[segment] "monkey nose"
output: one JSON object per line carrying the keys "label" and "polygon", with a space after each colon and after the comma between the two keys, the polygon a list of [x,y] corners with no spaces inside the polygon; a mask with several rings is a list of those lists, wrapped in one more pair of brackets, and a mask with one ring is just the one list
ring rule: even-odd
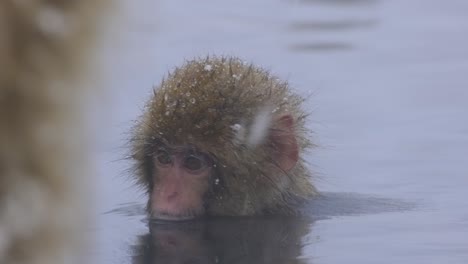
{"label": "monkey nose", "polygon": [[173,192],[172,192],[168,194],[167,194],[166,198],[168,202],[172,202],[173,201],[177,198],[178,194],[179,193],[175,191]]}

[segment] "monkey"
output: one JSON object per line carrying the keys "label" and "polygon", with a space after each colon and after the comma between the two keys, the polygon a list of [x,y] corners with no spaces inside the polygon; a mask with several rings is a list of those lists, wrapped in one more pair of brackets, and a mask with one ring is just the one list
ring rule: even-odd
{"label": "monkey", "polygon": [[158,220],[185,220],[207,216],[246,216],[272,214],[297,214],[296,207],[318,193],[311,181],[311,173],[305,164],[302,154],[314,146],[310,139],[311,132],[304,126],[308,115],[301,109],[304,99],[290,89],[289,84],[256,65],[247,63],[236,57],[222,56],[211,56],[188,61],[168,74],[156,88],[146,104],[143,113],[132,129],[130,141],[130,158],[134,161],[132,167],[137,184],[148,194],[147,211],[150,218]]}
{"label": "monkey", "polygon": [[84,99],[88,93],[87,82],[93,70],[91,58],[97,43],[97,32],[108,6],[105,1],[84,0],[78,1],[56,0],[36,0],[32,1],[2,0],[0,6],[0,264],[31,263],[48,264],[77,262],[85,241],[81,235],[88,220],[88,215],[85,205],[87,175],[93,172],[87,157],[90,151],[87,142],[84,109]]}

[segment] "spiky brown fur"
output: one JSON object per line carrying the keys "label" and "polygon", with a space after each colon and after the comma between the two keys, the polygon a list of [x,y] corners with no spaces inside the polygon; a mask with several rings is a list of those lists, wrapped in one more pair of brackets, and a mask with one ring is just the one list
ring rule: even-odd
{"label": "spiky brown fur", "polygon": [[305,115],[301,108],[302,99],[291,91],[287,84],[263,69],[231,57],[209,57],[205,59],[195,59],[176,69],[154,90],[154,94],[147,104],[145,112],[135,127],[132,142],[132,156],[136,161],[135,168],[139,183],[150,192],[152,187],[152,154],[157,143],[161,141],[169,145],[192,145],[215,156],[216,162],[215,175],[212,179],[212,188],[207,197],[206,209],[208,215],[250,215],[268,213],[289,213],[293,211],[293,203],[317,193],[310,181],[310,174],[301,158],[292,170],[287,173],[270,169],[277,164],[271,158],[273,150],[266,139],[259,145],[251,146],[239,137],[239,129],[246,129],[243,133],[247,136],[254,131],[248,131],[259,112],[269,111],[274,118],[286,114],[292,115],[295,121],[295,135],[301,152],[312,146],[308,132],[304,127]]}
{"label": "spiky brown fur", "polygon": [[93,41],[97,20],[103,13],[101,7],[104,1],[84,0],[79,1],[57,0],[1,0],[0,5],[0,263],[37,263],[41,264],[74,263],[71,258],[75,255],[80,240],[78,235],[86,215],[83,209],[83,188],[86,176],[89,174],[85,141],[82,110],[85,91],[84,84],[81,80],[86,74],[85,69],[89,69],[89,46]]}

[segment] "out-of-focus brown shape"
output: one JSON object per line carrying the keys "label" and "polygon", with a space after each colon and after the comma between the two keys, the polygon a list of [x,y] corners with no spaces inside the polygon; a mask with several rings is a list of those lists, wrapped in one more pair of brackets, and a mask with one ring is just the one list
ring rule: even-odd
{"label": "out-of-focus brown shape", "polygon": [[84,192],[85,180],[90,171],[87,160],[87,145],[82,111],[84,97],[86,93],[85,83],[91,68],[90,56],[95,38],[98,22],[103,16],[103,1],[87,0],[74,1],[66,0],[1,0],[0,5],[0,263],[36,263],[40,264],[73,263],[83,241],[79,233],[83,232],[83,224],[86,219],[83,197],[90,195]]}

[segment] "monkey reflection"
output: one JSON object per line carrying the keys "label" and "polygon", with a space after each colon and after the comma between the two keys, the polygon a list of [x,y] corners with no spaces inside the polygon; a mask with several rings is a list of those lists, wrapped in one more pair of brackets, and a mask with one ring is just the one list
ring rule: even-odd
{"label": "monkey reflection", "polygon": [[149,233],[139,237],[137,244],[132,247],[133,264],[176,263],[276,263],[310,263],[310,259],[300,259],[302,246],[310,244],[311,227],[315,221],[337,217],[367,214],[375,214],[387,212],[399,212],[414,209],[414,204],[399,200],[349,193],[322,193],[304,206],[302,216],[274,216],[252,217],[212,217],[205,219],[178,222],[170,221],[156,221],[150,222]]}
{"label": "monkey reflection", "polygon": [[210,246],[210,241],[205,237],[204,224],[200,222],[194,222],[190,223],[182,223],[177,227],[173,225],[164,225],[159,228],[150,228],[150,233],[139,237],[138,244],[134,246],[133,255],[133,263],[195,263],[215,263],[217,257],[214,251]]}
{"label": "monkey reflection", "polygon": [[212,57],[189,61],[181,67],[174,70],[155,90],[133,132],[132,145],[132,157],[135,161],[135,171],[138,181],[148,193],[148,213],[151,218],[167,220],[184,220],[204,216],[224,216],[278,214],[293,214],[297,205],[317,193],[310,180],[311,174],[302,161],[302,153],[312,146],[305,124],[306,115],[301,108],[303,99],[292,92],[287,83],[283,82],[263,69],[230,57]]}
{"label": "monkey reflection", "polygon": [[230,218],[212,219],[201,221],[154,223],[150,227],[150,233],[139,237],[138,244],[133,247],[133,264],[178,263],[248,263],[281,264],[286,263],[297,264],[306,263],[300,259],[303,236],[309,232],[310,221],[298,218],[273,217],[265,218],[248,218]]}

